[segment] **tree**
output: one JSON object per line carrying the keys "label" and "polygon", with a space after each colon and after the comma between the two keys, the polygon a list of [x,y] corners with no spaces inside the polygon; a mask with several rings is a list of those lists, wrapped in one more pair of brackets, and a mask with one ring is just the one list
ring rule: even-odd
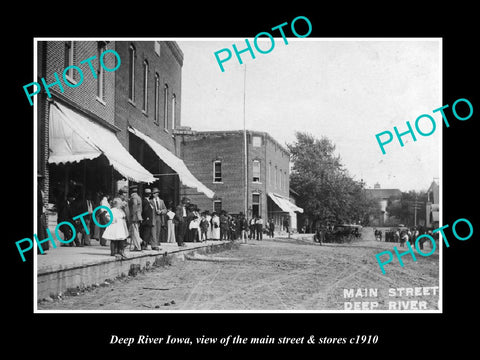
{"label": "tree", "polygon": [[337,223],[364,222],[366,217],[374,203],[366,197],[363,182],[354,180],[348,173],[341,163],[340,156],[334,154],[335,146],[327,137],[316,138],[310,134],[302,132],[296,132],[296,142],[287,145],[291,154],[291,160],[293,164],[290,179],[291,188],[299,194],[298,203],[304,210],[305,215],[315,222],[328,223]]}
{"label": "tree", "polygon": [[415,222],[415,207],[417,207],[416,214],[416,221],[417,225],[425,222],[426,211],[425,206],[427,199],[427,193],[423,191],[417,192],[413,190],[406,192],[402,192],[400,199],[394,198],[389,198],[386,210],[390,218],[391,217],[395,217],[399,219],[402,224],[414,226]]}

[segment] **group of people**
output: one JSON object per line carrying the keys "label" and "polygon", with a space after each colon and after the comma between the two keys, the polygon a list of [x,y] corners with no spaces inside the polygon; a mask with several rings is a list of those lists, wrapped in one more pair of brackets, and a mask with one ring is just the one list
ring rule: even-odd
{"label": "group of people", "polygon": [[[159,196],[159,188],[145,189],[141,198],[138,192],[138,185],[131,185],[130,190],[126,187],[121,188],[114,197],[102,192],[97,192],[95,199],[92,199],[91,193],[87,192],[84,200],[74,191],[68,193],[65,200],[57,203],[57,224],[66,221],[70,222],[75,226],[76,236],[68,245],[63,244],[62,246],[75,246],[79,247],[91,245],[91,239],[97,239],[101,246],[107,246],[107,242],[110,241],[110,252],[112,256],[125,257],[124,250],[128,244],[131,251],[141,251],[150,246],[152,250],[159,250],[160,242],[175,242],[175,229],[173,220],[176,214],[171,206],[167,207],[164,202]],[[71,239],[73,235],[71,227],[63,225],[59,227],[66,239]],[[110,212],[102,208],[96,212],[95,222],[92,218],[94,209],[100,206],[109,208]],[[80,219],[72,220],[75,216],[87,212],[88,216],[83,216],[84,227]],[[111,223],[105,227],[101,226]]]}
{"label": "group of people", "polygon": [[[105,246],[110,242],[110,255],[120,258],[125,258],[125,249],[129,246],[130,251],[141,251],[150,248],[154,250],[160,250],[160,243],[176,243],[180,246],[185,246],[184,242],[202,242],[208,240],[242,240],[253,239],[262,240],[264,231],[273,239],[275,226],[272,218],[268,220],[265,227],[261,216],[254,216],[249,221],[243,213],[235,214],[229,214],[224,209],[220,213],[205,211],[201,212],[197,205],[191,203],[187,197],[182,198],[181,203],[174,207],[172,202],[166,204],[160,197],[160,192],[158,188],[145,188],[141,197],[137,185],[133,185],[128,188],[123,186],[114,197],[99,191],[92,200],[91,193],[87,192],[84,200],[74,192],[70,192],[64,201],[57,203],[58,216],[57,223],[68,221],[74,225],[76,232],[74,240],[61,246],[87,246],[91,244],[91,239],[99,240],[100,245]],[[64,239],[71,239],[73,235],[71,227],[63,225],[60,229],[64,235]],[[95,213],[95,222],[92,218],[93,210],[100,205],[109,208],[110,212],[102,208]],[[76,215],[88,212],[88,215],[83,217],[85,227],[80,219],[72,220]]]}
{"label": "group of people", "polygon": [[[420,226],[419,227],[403,228],[399,228],[390,230],[385,232],[385,242],[398,242],[400,245],[400,247],[404,247],[407,241],[411,244],[415,244],[416,240],[420,235],[427,234],[434,237],[436,241],[436,234],[433,234],[432,230],[427,230]],[[377,241],[382,241],[382,231],[375,229],[374,231],[375,237]],[[422,238],[419,242],[419,248],[423,250],[423,243],[425,242],[425,238]]]}

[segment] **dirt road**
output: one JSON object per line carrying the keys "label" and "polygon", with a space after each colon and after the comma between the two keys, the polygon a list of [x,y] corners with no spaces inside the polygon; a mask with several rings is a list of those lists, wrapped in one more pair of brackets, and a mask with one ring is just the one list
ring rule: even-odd
{"label": "dirt road", "polygon": [[439,261],[438,252],[428,257],[417,256],[417,263],[409,255],[402,258],[406,266],[401,267],[396,260],[385,267],[386,275],[382,274],[374,255],[386,249],[392,250],[395,244],[375,241],[371,229],[366,228],[360,240],[347,244],[327,244],[320,246],[309,240],[278,239],[249,242],[229,251],[199,256],[177,263],[172,266],[160,267],[135,277],[118,280],[108,286],[100,287],[80,295],[38,304],[39,310],[247,310],[438,310]]}

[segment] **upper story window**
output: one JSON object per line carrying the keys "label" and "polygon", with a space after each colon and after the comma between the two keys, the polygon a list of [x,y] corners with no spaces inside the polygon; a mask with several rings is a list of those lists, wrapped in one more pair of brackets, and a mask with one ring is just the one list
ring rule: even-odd
{"label": "upper story window", "polygon": [[253,136],[252,139],[252,146],[255,147],[261,147],[262,145],[262,137],[260,136]]}
{"label": "upper story window", "polygon": [[255,182],[260,182],[260,161],[258,160],[253,160],[252,178],[252,181]]}
{"label": "upper story window", "polygon": [[155,72],[155,82],[154,101],[154,123],[158,125],[159,124],[160,110],[160,81],[159,74]]}
{"label": "upper story window", "polygon": [[267,175],[268,183],[270,186],[272,182],[271,180],[272,174],[272,170],[271,168],[272,166],[270,161],[267,168]]}
{"label": "upper story window", "polygon": [[[97,98],[102,101],[103,101],[105,97],[104,80],[104,74],[105,72],[103,67],[101,66],[100,61],[98,61],[97,68]],[[102,53],[106,50],[106,46],[104,42],[99,42],[98,45],[97,52],[97,56],[99,60],[100,58]]]}
{"label": "upper story window", "polygon": [[160,43],[159,41],[155,41],[154,44],[154,48],[155,52],[159,57],[160,55]]}
{"label": "upper story window", "polygon": [[214,183],[218,182],[222,182],[222,164],[220,160],[217,160],[213,162],[213,181]]}
{"label": "upper story window", "polygon": [[135,100],[135,55],[136,53],[134,45],[130,45],[129,50],[129,98],[133,103]]}
{"label": "upper story window", "polygon": [[143,111],[147,112],[148,110],[148,73],[149,65],[147,60],[144,60],[143,65]]}
{"label": "upper story window", "polygon": [[172,111],[171,128],[174,129],[175,129],[175,125],[176,107],[176,96],[177,95],[173,94],[172,99]]}
{"label": "upper story window", "polygon": [[274,177],[275,183],[274,182],[276,188],[277,186],[278,188],[278,170],[276,165],[275,167],[275,175],[274,173],[275,179]]}
{"label": "upper story window", "polygon": [[[72,41],[68,41],[66,42],[65,43],[65,51],[64,68],[74,65],[74,42]],[[73,83],[74,81],[74,77],[73,68],[69,68],[66,74],[66,75]]]}
{"label": "upper story window", "polygon": [[164,128],[167,132],[168,130],[168,91],[168,86],[169,85],[165,84],[164,89]]}

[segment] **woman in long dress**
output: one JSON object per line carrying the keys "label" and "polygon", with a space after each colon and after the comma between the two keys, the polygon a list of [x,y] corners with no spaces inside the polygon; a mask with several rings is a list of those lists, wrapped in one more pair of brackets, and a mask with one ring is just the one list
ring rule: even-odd
{"label": "woman in long dress", "polygon": [[207,225],[206,240],[212,239],[212,228],[211,221],[212,217],[209,212],[210,211],[206,211],[205,214],[205,218],[207,222],[208,226]]}
{"label": "woman in long dress", "polygon": [[[110,241],[111,256],[118,256],[125,258],[123,251],[123,241],[126,240],[129,235],[128,228],[126,222],[126,214],[122,209],[123,201],[119,198],[115,198],[113,201],[113,206],[111,210],[114,219],[108,219],[111,220],[111,224],[106,228],[103,234],[103,238]],[[107,212],[108,218],[110,216]]]}
{"label": "woman in long dress", "polygon": [[212,233],[211,238],[214,240],[219,240],[220,238],[220,220],[217,214],[214,212],[212,215],[211,221],[212,225],[212,229],[211,231]]}
{"label": "woman in long dress", "polygon": [[174,224],[175,212],[172,211],[171,206],[168,210],[167,214],[167,243],[173,243],[176,241],[175,238],[175,226]]}

